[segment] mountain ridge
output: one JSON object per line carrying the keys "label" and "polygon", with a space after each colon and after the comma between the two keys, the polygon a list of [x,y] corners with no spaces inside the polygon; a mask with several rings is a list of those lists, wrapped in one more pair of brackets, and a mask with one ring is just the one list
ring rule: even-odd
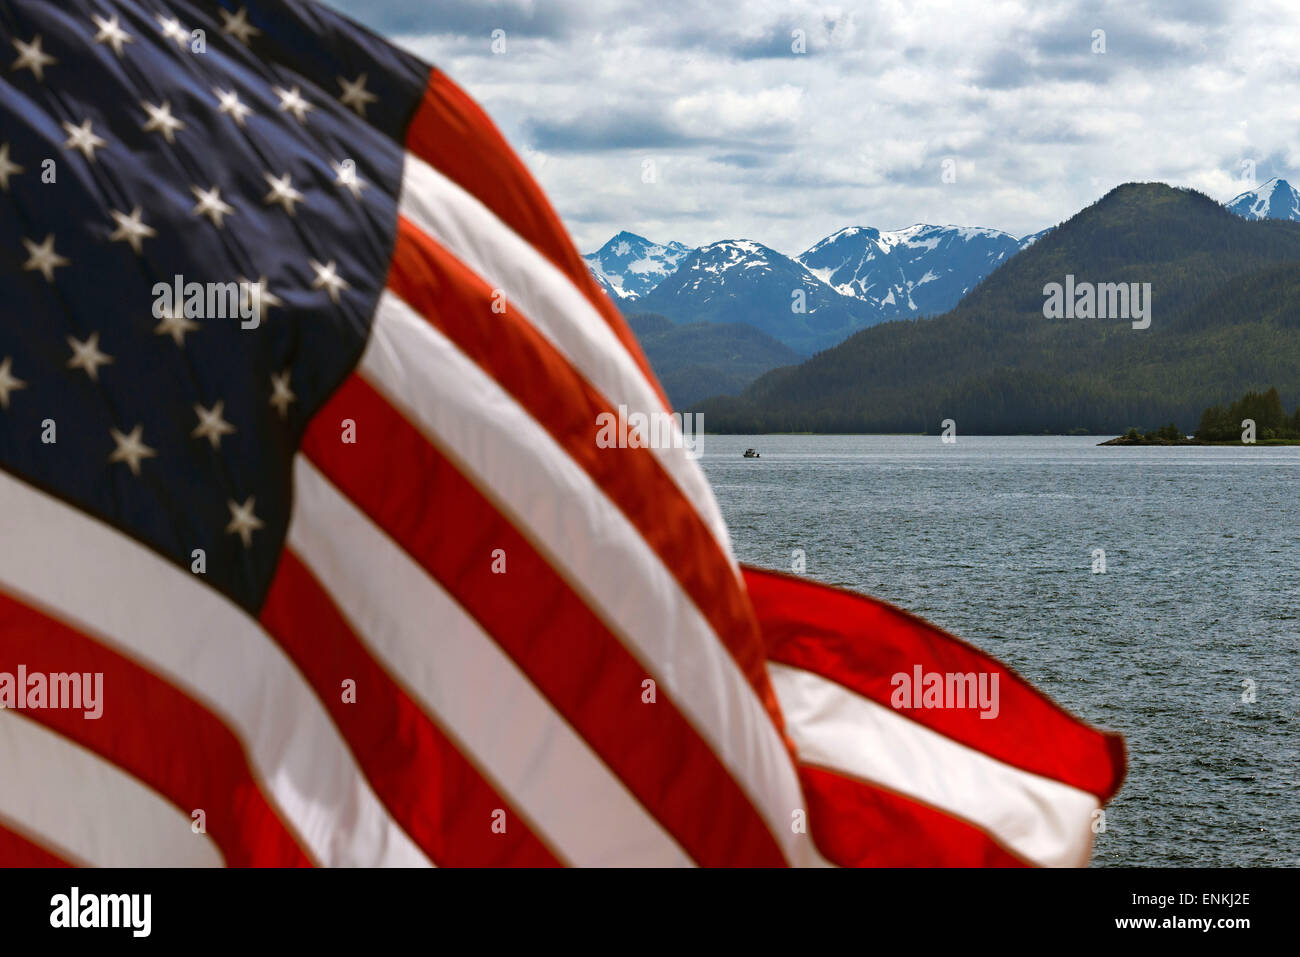
{"label": "mountain ridge", "polygon": [[[687,254],[701,247],[689,247],[675,241],[660,245],[626,229],[617,233],[600,248],[583,256],[593,274],[605,290],[619,302],[638,299],[671,274]],[[1018,238],[1014,234],[992,227],[917,223],[909,226],[892,229],[856,225],[841,227],[819,240],[797,255],[786,257],[806,264],[808,258],[846,234],[864,234],[879,242],[882,247],[893,247],[906,240],[910,234],[944,232],[1014,240],[1021,251],[1055,228],[1051,226]],[[1221,205],[1245,219],[1277,219],[1300,221],[1300,192],[1281,176],[1272,178],[1254,189],[1244,191]],[[637,278],[630,282],[626,281],[628,267],[638,259],[627,261],[628,253],[619,254],[614,251],[623,244],[630,244],[633,251],[642,250],[651,253],[640,257],[656,262],[640,262],[640,268],[633,271]],[[846,282],[845,289],[853,285]]]}

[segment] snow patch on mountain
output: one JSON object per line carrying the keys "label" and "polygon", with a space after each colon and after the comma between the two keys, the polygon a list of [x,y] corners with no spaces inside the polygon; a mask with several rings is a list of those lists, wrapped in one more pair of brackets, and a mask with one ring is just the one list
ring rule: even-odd
{"label": "snow patch on mountain", "polygon": [[1019,250],[1023,250],[1032,245],[1051,231],[1056,227],[1047,227],[1047,228],[1023,237],[1019,241]]}

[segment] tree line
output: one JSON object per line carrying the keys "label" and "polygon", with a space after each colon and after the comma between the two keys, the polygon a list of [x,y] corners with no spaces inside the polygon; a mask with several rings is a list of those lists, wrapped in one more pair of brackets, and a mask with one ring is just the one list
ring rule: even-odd
{"label": "tree line", "polygon": [[1283,439],[1300,439],[1300,403],[1292,415],[1286,415],[1277,387],[1262,393],[1251,391],[1225,407],[1216,405],[1203,410],[1195,435],[1197,439],[1205,441],[1239,441],[1249,420],[1255,422],[1255,435],[1258,440]]}

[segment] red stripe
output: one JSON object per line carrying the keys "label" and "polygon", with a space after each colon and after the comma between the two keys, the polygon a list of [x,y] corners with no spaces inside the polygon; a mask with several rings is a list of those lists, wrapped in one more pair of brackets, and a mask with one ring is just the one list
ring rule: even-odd
{"label": "red stripe", "polygon": [[66,868],[74,865],[15,830],[8,827],[0,819],[0,867],[9,868]]}
{"label": "red stripe", "polygon": [[[651,676],[514,527],[439,451],[363,380],[355,376],[345,382],[310,424],[301,447],[309,459],[472,615],[660,823],[698,863],[705,864],[782,864],[781,852],[752,805],[712,751],[660,688],[655,705],[641,702],[642,682]],[[361,456],[340,443],[333,423],[351,417],[374,452]],[[493,550],[505,550],[506,575],[492,573]]]}
{"label": "red stripe", "polygon": [[[400,825],[432,860],[443,866],[559,866],[559,861],[533,833],[518,823],[524,820],[492,787],[446,735],[371,656],[325,590],[293,551],[285,548],[262,611],[261,622],[297,664],[333,718],[379,798]],[[495,809],[507,809],[514,825],[505,834],[493,833],[490,827]],[[343,702],[343,681],[355,680],[356,703]]]}
{"label": "red stripe", "polygon": [[892,676],[901,673],[911,676],[917,664],[926,672],[998,674],[999,716],[993,720],[982,719],[975,708],[897,709],[902,714],[931,729],[1015,767],[1045,776],[1091,793],[1104,802],[1117,792],[1126,770],[1123,738],[1097,730],[1074,718],[1006,666],[950,634],[883,601],[769,571],[745,567],[743,575],[761,625],[770,660],[814,672],[882,705],[892,707]]}
{"label": "red stripe", "polygon": [[97,641],[0,591],[0,671],[15,672],[18,664],[26,665],[28,673],[103,672],[104,714],[97,720],[86,720],[82,711],[48,708],[23,710],[22,714],[90,750],[147,784],[189,817],[198,808],[205,812],[207,834],[221,851],[228,866],[303,866],[311,864],[299,844],[264,796],[248,764],[241,742],[217,717],[169,683]]}
{"label": "red stripe", "polygon": [[842,866],[903,867],[1026,867],[1027,863],[997,843],[978,827],[929,806],[823,768],[801,765],[800,777],[808,807],[808,819],[815,844],[827,859]]}
{"label": "red stripe", "polygon": [[609,325],[658,394],[664,409],[670,406],[638,344],[622,316],[597,285],[543,192],[482,109],[442,72],[433,69],[423,101],[408,127],[406,148],[480,200],[501,220],[567,275]]}
{"label": "red stripe", "polygon": [[677,580],[724,643],[778,727],[782,727],[779,707],[765,666],[763,648],[748,599],[711,530],[669,476],[652,450],[640,448],[599,448],[596,441],[598,415],[614,409],[528,321],[512,303],[502,315],[493,312],[493,290],[484,281],[405,218],[400,218],[387,287],[450,339],[521,404],[620,509]]}

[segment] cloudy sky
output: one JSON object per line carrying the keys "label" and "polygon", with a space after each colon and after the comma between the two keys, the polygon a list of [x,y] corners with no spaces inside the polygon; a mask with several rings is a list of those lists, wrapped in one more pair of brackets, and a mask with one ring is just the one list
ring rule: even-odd
{"label": "cloudy sky", "polygon": [[625,227],[662,243],[674,239],[691,245],[747,237],[794,255],[842,225],[900,228],[917,222],[991,226],[1021,235],[1055,224],[1122,182],[1155,180],[1197,188],[1222,201],[1277,174],[1300,181],[1300,5],[1293,0],[878,0],[858,4],[760,0],[328,0],[335,6],[443,69],[482,103],[539,178],[584,253]]}

